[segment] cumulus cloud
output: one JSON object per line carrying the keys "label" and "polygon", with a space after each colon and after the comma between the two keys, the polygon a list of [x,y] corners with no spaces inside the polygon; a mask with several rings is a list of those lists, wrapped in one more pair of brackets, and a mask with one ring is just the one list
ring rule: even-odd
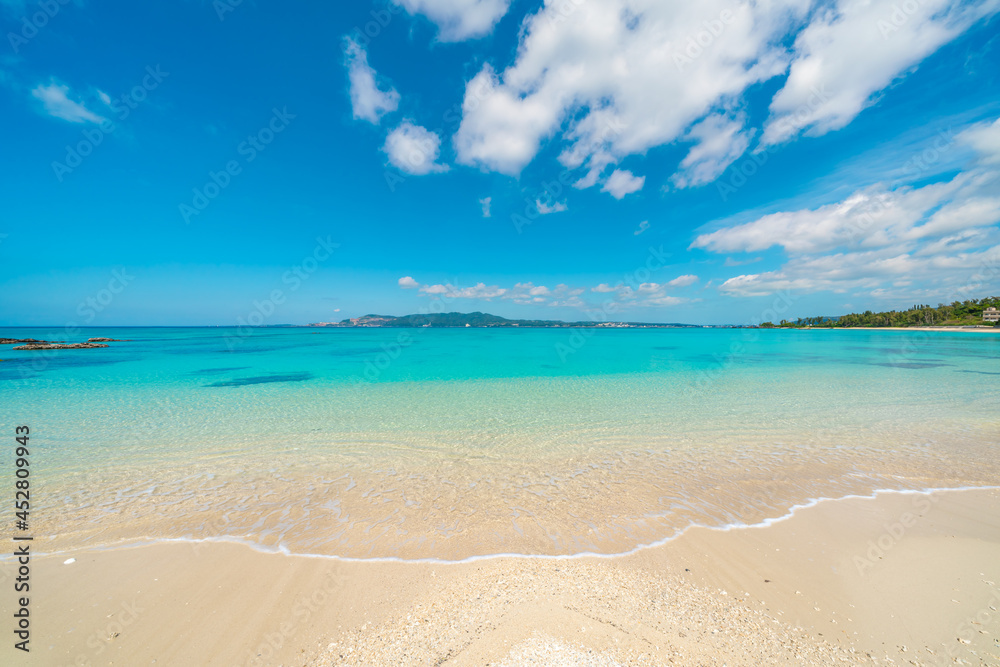
{"label": "cumulus cloud", "polygon": [[445,285],[435,285],[421,288],[421,291],[431,294],[442,295],[450,298],[477,299],[490,300],[494,298],[501,297],[506,294],[508,290],[495,286],[488,286],[481,282],[471,287],[459,288],[449,284]]}
{"label": "cumulus cloud", "polygon": [[1000,7],[994,0],[982,0],[958,3],[947,0],[921,0],[917,2],[901,3],[896,0],[841,0],[818,10],[810,24],[796,37],[788,79],[770,103],[771,117],[764,128],[763,143],[767,145],[786,141],[803,130],[815,136],[842,128],[873,102],[873,95],[887,87],[892,81],[964,31],[979,19],[997,12]]}
{"label": "cumulus cloud", "polygon": [[480,37],[488,34],[499,19],[507,13],[510,0],[400,0],[400,4],[412,15],[420,14],[425,16],[439,27],[439,40],[447,42],[460,41],[471,38]]}
{"label": "cumulus cloud", "polygon": [[680,276],[665,283],[647,282],[636,285],[630,285],[620,282],[614,286],[607,283],[602,283],[590,288],[591,292],[601,294],[612,294],[615,301],[632,306],[670,306],[688,302],[688,299],[667,294],[671,290],[688,286],[698,281],[698,276],[689,274]]}
{"label": "cumulus cloud", "polygon": [[762,257],[757,257],[744,260],[737,260],[731,257],[727,257],[724,263],[724,267],[732,267],[744,265],[753,263],[757,263],[763,259]]}
{"label": "cumulus cloud", "polygon": [[973,148],[980,156],[980,163],[987,165],[1000,165],[1000,117],[996,121],[979,123],[962,132],[956,137],[957,141]]}
{"label": "cumulus cloud", "polygon": [[385,91],[379,87],[375,70],[369,65],[366,51],[353,39],[347,38],[345,49],[345,57],[350,87],[350,97],[352,105],[353,117],[377,124],[383,115],[397,109],[400,97],[398,92],[390,86]]}
{"label": "cumulus cloud", "polygon": [[559,202],[549,203],[538,198],[535,203],[537,210],[541,215],[545,215],[558,212],[562,212],[568,210],[568,205],[564,202]]}
{"label": "cumulus cloud", "polygon": [[893,189],[877,186],[856,192],[842,201],[816,208],[770,214],[753,221],[698,236],[691,246],[720,253],[755,252],[778,246],[791,253],[818,253],[842,247],[870,248],[946,234],[970,227],[994,224],[1000,216],[1000,175],[995,172],[963,172],[949,181],[916,188],[904,187]]}
{"label": "cumulus cloud", "polygon": [[616,169],[610,174],[601,191],[610,193],[613,197],[620,200],[625,196],[642,189],[645,181],[645,176],[637,177],[630,171],[626,170]]}
{"label": "cumulus cloud", "polygon": [[602,182],[602,174],[628,156],[646,153],[649,149],[681,140],[694,142],[672,181],[680,188],[708,183],[747,149],[756,129],[745,127],[743,118],[725,111],[743,106],[747,90],[763,81],[788,74],[772,101],[762,137],[763,145],[790,140],[803,131],[817,135],[846,125],[895,79],[981,18],[1000,11],[997,0],[951,3],[946,0],[924,0],[916,11],[900,16],[896,0],[833,0],[827,4],[804,0],[770,0],[734,5],[726,0],[705,0],[695,3],[654,0],[609,0],[579,3],[548,2],[524,21],[515,60],[503,69],[486,64],[466,85],[461,124],[453,139],[458,162],[515,176],[535,158],[544,142],[556,140],[564,145],[558,160],[569,169],[581,169],[577,187],[590,187]]}
{"label": "cumulus cloud", "polygon": [[750,140],[750,133],[744,130],[745,119],[741,116],[735,119],[722,114],[715,114],[694,125],[686,134],[683,139],[697,142],[680,164],[681,171],[671,176],[671,181],[680,188],[702,185],[713,181],[747,150]]}
{"label": "cumulus cloud", "polygon": [[889,282],[901,286],[912,283],[908,278],[930,279],[936,288],[928,292],[943,298],[980,289],[992,290],[999,282],[994,271],[982,268],[1000,265],[1000,244],[992,247],[972,252],[956,252],[933,255],[921,255],[892,248],[869,251],[796,258],[777,271],[748,275],[742,275],[726,280],[719,288],[721,292],[735,296],[761,296],[784,290],[845,292],[857,288],[880,290]]}
{"label": "cumulus cloud", "polygon": [[[694,123],[707,115],[723,100],[740,94],[746,87],[782,72],[786,66],[782,49],[772,44],[807,7],[805,0],[773,0],[766,3],[769,11],[754,11],[748,5],[733,11],[731,22],[723,26],[719,16],[731,6],[723,0],[690,3],[649,0],[612,0],[578,4],[568,13],[561,3],[550,2],[525,21],[516,62],[499,74],[487,65],[467,85],[462,123],[454,141],[461,162],[516,175],[536,155],[542,140],[562,131],[568,146],[559,159],[568,167],[589,169],[584,185],[597,183],[597,172],[625,157],[677,139]],[[721,36],[708,35],[711,42],[685,68],[678,68],[676,56],[705,29],[705,22],[720,26]]]}
{"label": "cumulus cloud", "polygon": [[620,283],[613,287],[605,283],[590,288],[574,287],[561,283],[553,287],[538,285],[531,281],[516,282],[512,287],[501,287],[480,282],[470,287],[457,286],[451,283],[431,284],[421,284],[411,277],[399,278],[399,286],[404,289],[417,289],[422,296],[438,299],[504,300],[523,305],[584,308],[600,306],[586,301],[581,297],[588,292],[603,295],[604,300],[611,299],[627,307],[667,306],[690,301],[667,293],[672,290],[690,285],[698,280],[697,276],[684,275],[662,284],[649,282],[633,286]]}
{"label": "cumulus cloud", "polygon": [[[909,294],[925,296],[932,293],[946,299],[971,285],[987,291],[1000,287],[1000,279],[995,268],[1000,260],[1000,173],[992,159],[996,149],[996,122],[976,124],[957,136],[975,147],[982,158],[969,169],[948,180],[917,187],[877,185],[855,192],[843,200],[817,208],[778,212],[698,236],[691,246],[718,253],[753,252],[780,246],[790,258],[778,270],[734,276],[722,284],[719,291],[736,296],[757,296],[785,290],[842,292],[851,289],[885,290],[887,285],[909,289]],[[740,264],[727,261],[727,267]],[[897,298],[905,292],[895,291]]]}
{"label": "cumulus cloud", "polygon": [[671,287],[684,287],[693,284],[699,280],[698,276],[690,274],[686,275],[683,275],[668,282],[667,285]]}
{"label": "cumulus cloud", "polygon": [[415,175],[425,175],[431,173],[448,171],[448,166],[437,163],[439,155],[441,139],[437,134],[428,130],[409,121],[405,121],[388,135],[383,150],[387,154],[390,164],[407,173]]}
{"label": "cumulus cloud", "polygon": [[87,108],[83,103],[71,99],[71,94],[69,86],[57,83],[53,81],[47,85],[43,84],[32,90],[32,96],[42,103],[44,112],[50,116],[74,123],[99,123],[106,119]]}

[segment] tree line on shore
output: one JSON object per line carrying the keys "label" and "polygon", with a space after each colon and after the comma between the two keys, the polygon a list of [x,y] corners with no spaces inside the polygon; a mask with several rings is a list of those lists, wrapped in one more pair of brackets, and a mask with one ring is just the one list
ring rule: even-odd
{"label": "tree line on shore", "polygon": [[[915,305],[908,309],[900,311],[874,312],[869,310],[862,313],[854,313],[833,317],[826,316],[799,318],[794,321],[783,320],[778,324],[767,322],[761,323],[760,328],[799,328],[806,327],[837,328],[860,327],[904,327],[927,326],[963,326],[984,324],[982,317],[983,311],[991,306],[1000,309],[1000,297],[994,296],[981,299],[972,299],[934,306],[926,305]],[[993,326],[1000,327],[1000,321]]]}

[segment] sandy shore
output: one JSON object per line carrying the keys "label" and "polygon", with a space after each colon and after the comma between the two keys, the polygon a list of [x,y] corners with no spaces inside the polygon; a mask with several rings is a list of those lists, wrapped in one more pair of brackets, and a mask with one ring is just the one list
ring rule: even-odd
{"label": "sandy shore", "polygon": [[[875,498],[819,502],[769,526],[723,531],[695,528],[669,543],[622,557],[561,559],[497,558],[454,564],[343,561],[260,553],[239,544],[163,544],[35,558],[31,574],[31,654],[15,651],[9,628],[0,653],[3,665],[523,665],[1000,664],[1000,490],[975,490],[914,494],[884,493]],[[2,570],[0,613],[12,630],[13,572],[8,560]]]}

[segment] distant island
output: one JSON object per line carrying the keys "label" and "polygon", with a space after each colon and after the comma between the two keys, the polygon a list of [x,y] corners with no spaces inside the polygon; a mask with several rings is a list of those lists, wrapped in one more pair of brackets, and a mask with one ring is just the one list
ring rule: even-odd
{"label": "distant island", "polygon": [[724,328],[870,328],[883,327],[898,328],[921,327],[1000,327],[1000,296],[937,305],[917,305],[902,311],[852,313],[847,315],[800,318],[793,321],[782,320],[778,323],[764,322],[758,325],[702,325],[679,323],[659,323],[616,321],[611,322],[510,319],[482,312],[464,313],[458,312],[393,316],[371,314],[356,318],[345,319],[337,322],[319,322],[305,325],[309,327],[370,328],[464,327],[475,328]]}
{"label": "distant island", "polygon": [[423,327],[520,328],[572,328],[589,327],[612,328],[704,328],[703,325],[672,323],[610,322],[581,321],[571,322],[553,320],[513,320],[482,312],[464,313],[452,312],[431,314],[414,314],[402,316],[366,315],[362,317],[346,319],[336,322],[322,322],[309,324],[310,327],[357,327],[408,328]]}

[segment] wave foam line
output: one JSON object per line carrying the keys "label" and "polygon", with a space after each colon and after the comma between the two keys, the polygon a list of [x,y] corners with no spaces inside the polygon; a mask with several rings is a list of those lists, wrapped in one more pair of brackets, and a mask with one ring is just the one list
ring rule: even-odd
{"label": "wave foam line", "polygon": [[[797,512],[814,507],[824,502],[837,502],[854,499],[873,500],[882,494],[917,495],[952,492],[1000,490],[1000,486],[964,486],[960,487],[936,487],[919,490],[911,489],[877,489],[868,495],[852,494],[840,497],[822,497],[809,499],[805,503],[793,505],[786,514],[752,524],[736,523],[714,526],[693,523],[667,537],[648,543],[638,545],[626,551],[613,553],[581,552],[570,554],[525,554],[513,552],[477,555],[460,559],[420,558],[410,559],[392,556],[363,558],[328,554],[295,553],[282,544],[275,547],[267,547],[246,538],[227,536],[200,538],[138,538],[127,543],[101,547],[89,547],[86,551],[114,551],[169,543],[204,544],[238,544],[260,553],[300,558],[324,559],[345,562],[373,562],[448,565],[470,563],[503,558],[538,560],[567,560],[588,558],[603,559],[621,558],[664,545],[680,537],[692,529],[700,528],[709,530],[726,532],[737,530],[766,528],[792,518]],[[82,551],[69,549],[61,551],[38,553],[36,557],[78,554]],[[1,557],[0,563],[12,558]]]}

